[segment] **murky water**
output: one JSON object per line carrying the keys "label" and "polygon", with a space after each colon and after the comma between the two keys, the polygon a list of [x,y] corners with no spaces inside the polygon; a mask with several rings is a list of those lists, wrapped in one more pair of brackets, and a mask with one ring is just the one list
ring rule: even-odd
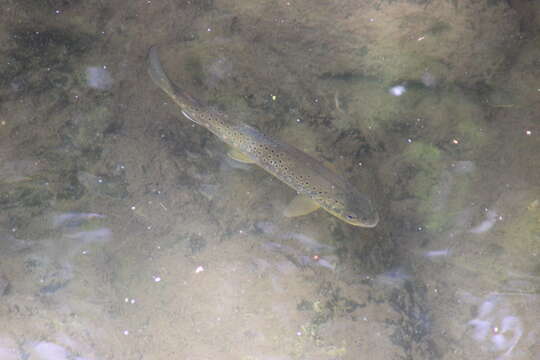
{"label": "murky water", "polygon": [[[291,359],[540,359],[540,122],[540,3],[524,0],[434,1],[153,1],[5,0],[0,9],[0,226],[0,360],[205,359],[282,360]],[[226,146],[210,133],[189,120],[147,77],[146,52],[157,44],[165,67],[178,85],[217,108],[325,162],[374,200],[381,219],[375,228],[353,227],[321,210],[289,219],[282,214],[295,193],[261,169],[229,159]]]}

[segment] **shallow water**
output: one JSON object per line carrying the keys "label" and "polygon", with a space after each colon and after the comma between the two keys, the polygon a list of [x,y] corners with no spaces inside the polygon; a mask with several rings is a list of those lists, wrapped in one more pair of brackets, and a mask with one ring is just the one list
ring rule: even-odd
{"label": "shallow water", "polygon": [[[540,4],[530,1],[347,1],[337,2],[289,1],[50,1],[39,2],[7,0],[0,11],[0,174],[0,360],[205,359],[281,360],[294,359],[540,359],[540,167],[538,163],[540,94]],[[321,210],[298,218],[284,218],[283,212],[295,193],[261,169],[228,159],[226,147],[214,135],[183,117],[178,108],[151,82],[146,71],[146,54],[156,44],[168,73],[178,85],[213,106],[331,165],[375,202],[381,221],[372,229],[351,226]]]}

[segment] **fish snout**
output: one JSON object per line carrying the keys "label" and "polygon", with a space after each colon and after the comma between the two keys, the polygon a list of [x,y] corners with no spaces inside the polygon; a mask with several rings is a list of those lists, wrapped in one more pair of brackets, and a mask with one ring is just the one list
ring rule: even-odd
{"label": "fish snout", "polygon": [[362,219],[362,225],[359,226],[370,228],[376,227],[379,221],[379,216],[377,212],[375,212],[372,216],[364,219]]}
{"label": "fish snout", "polygon": [[357,215],[352,213],[346,214],[334,214],[339,218],[349,224],[355,226],[367,228],[373,228],[378,224],[379,220],[379,216],[377,212],[374,212],[367,215]]}

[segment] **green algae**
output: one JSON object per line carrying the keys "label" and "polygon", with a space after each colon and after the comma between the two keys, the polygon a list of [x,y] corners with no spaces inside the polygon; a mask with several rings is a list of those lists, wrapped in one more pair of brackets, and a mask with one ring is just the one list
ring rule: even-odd
{"label": "green algae", "polygon": [[[483,129],[479,122],[469,118],[459,121],[456,127],[456,131],[458,136],[461,141],[466,143],[470,148],[477,150],[481,147],[487,143],[488,139],[485,128]],[[459,142],[460,140],[456,140]]]}
{"label": "green algae", "polygon": [[88,148],[94,148],[103,141],[103,138],[105,131],[112,121],[113,117],[113,114],[110,108],[107,104],[100,104],[87,108],[86,111],[82,112],[73,119],[72,126],[67,129],[67,134],[70,138],[72,143],[79,148],[85,149]]}
{"label": "green algae", "polygon": [[5,186],[0,185],[1,192],[0,201],[0,209],[21,208],[36,208],[41,209],[47,207],[49,202],[53,198],[53,194],[49,191],[45,185],[32,181],[28,182],[20,182],[16,184]]}
{"label": "green algae", "polygon": [[442,151],[433,145],[421,142],[414,142],[406,148],[404,154],[405,160],[427,172],[431,172],[435,171],[441,167],[442,155]]}
{"label": "green algae", "polygon": [[456,217],[465,206],[472,187],[472,177],[467,174],[463,174],[452,171],[446,153],[434,145],[421,142],[412,142],[405,150],[401,158],[406,164],[405,166],[412,167],[413,175],[407,183],[407,191],[419,201],[417,209],[419,215],[423,220],[425,229],[429,231],[443,231],[452,225]]}
{"label": "green algae", "polygon": [[[502,239],[501,244],[508,252],[517,256],[521,254],[540,254],[540,200],[538,197],[539,192],[532,191],[527,193],[515,208],[513,214],[506,219],[507,223],[501,231]],[[532,261],[527,261],[528,266],[533,268],[534,266]]]}
{"label": "green algae", "polygon": [[469,195],[472,188],[470,177],[463,175],[456,175],[448,171],[444,171],[441,175],[439,182],[431,188],[430,196],[421,204],[418,210],[425,218],[425,226],[426,230],[436,232],[447,230],[454,225],[455,219],[466,205],[466,200]]}
{"label": "green algae", "polygon": [[419,142],[414,142],[405,149],[403,156],[405,162],[414,167],[415,175],[408,184],[408,191],[423,202],[421,206],[422,213],[426,214],[428,211],[427,207],[431,206],[429,201],[432,196],[432,190],[439,180],[441,172],[443,166],[442,161],[442,154],[440,150],[434,146],[430,144]]}

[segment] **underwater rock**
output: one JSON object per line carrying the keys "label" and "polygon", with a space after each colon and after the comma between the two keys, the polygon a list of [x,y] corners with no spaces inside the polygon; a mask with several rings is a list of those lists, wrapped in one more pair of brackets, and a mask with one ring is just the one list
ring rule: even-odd
{"label": "underwater rock", "polygon": [[[245,35],[262,43],[267,43],[290,55],[289,67],[320,72],[319,75],[340,76],[344,74],[378,77],[386,84],[401,80],[425,81],[426,86],[433,86],[434,82],[446,80],[472,86],[480,81],[488,81],[503,65],[506,56],[513,56],[519,34],[519,17],[506,1],[479,0],[461,5],[453,1],[434,2],[430,1],[404,1],[352,2],[344,3],[296,1],[293,12],[291,7],[255,8],[251,5],[235,4],[235,12],[244,26],[254,29]],[[276,27],[276,19],[281,19],[278,31]],[[298,16],[298,11],[310,16]],[[258,11],[265,14],[262,18]],[[431,76],[426,79],[426,72]]]}

